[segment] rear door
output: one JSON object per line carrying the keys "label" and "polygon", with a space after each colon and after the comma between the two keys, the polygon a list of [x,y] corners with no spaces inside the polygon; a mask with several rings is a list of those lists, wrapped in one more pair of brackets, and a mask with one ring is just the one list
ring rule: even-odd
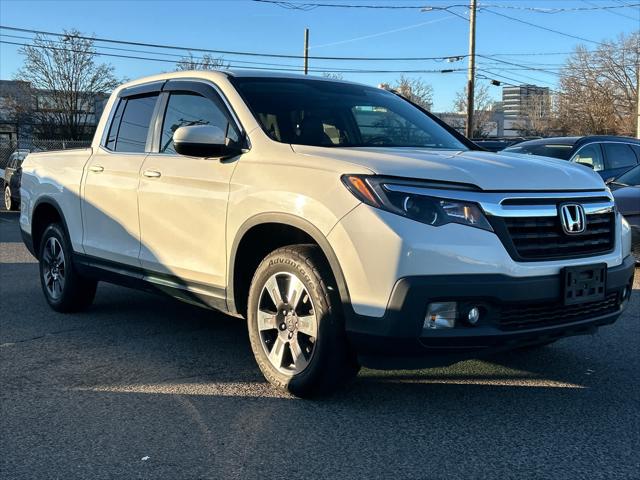
{"label": "rear door", "polygon": [[140,260],[143,268],[174,283],[178,281],[181,288],[201,291],[208,297],[223,296],[226,282],[226,257],[225,228],[230,179],[238,159],[200,158],[178,155],[173,148],[173,133],[181,126],[207,124],[218,126],[233,140],[239,140],[239,126],[217,89],[210,83],[177,80],[168,82],[163,89],[161,113],[158,117],[153,152],[145,159],[140,176],[139,199],[141,238]]}
{"label": "rear door", "polygon": [[85,253],[89,255],[139,268],[140,236],[137,193],[141,168],[149,150],[151,125],[159,95],[161,84],[137,88],[123,94],[114,109],[108,131],[101,146],[87,164],[84,183],[82,208],[83,218],[83,242]]}
{"label": "rear door", "polygon": [[606,142],[602,144],[605,157],[605,171],[603,177],[605,180],[611,178],[616,178],[637,165],[638,160],[630,144],[615,142]]}

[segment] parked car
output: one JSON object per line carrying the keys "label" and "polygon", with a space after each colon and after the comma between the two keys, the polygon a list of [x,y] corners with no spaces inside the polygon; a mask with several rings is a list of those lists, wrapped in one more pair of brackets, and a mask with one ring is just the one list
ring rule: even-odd
{"label": "parked car", "polygon": [[479,151],[473,143],[419,107],[393,93],[355,83],[292,75],[225,71],[173,72],[130,82],[116,89],[109,100],[90,149],[29,154],[23,165],[21,230],[25,244],[39,260],[42,288],[46,301],[55,311],[72,312],[90,307],[100,280],[152,290],[247,319],[250,344],[259,367],[270,382],[299,396],[311,396],[338,388],[355,375],[361,365],[377,368],[412,368],[447,364],[495,351],[549,343],[561,337],[586,333],[614,322],[629,302],[634,273],[629,226],[616,211],[611,193],[595,172],[572,163]]}
{"label": "parked car", "polygon": [[617,208],[631,226],[632,234],[632,251],[636,259],[636,262],[640,262],[640,164],[614,180],[607,182],[613,193]]}
{"label": "parked car", "polygon": [[605,136],[587,136],[583,137],[557,137],[526,141],[506,148],[505,152],[544,156],[567,160],[587,166],[600,174],[603,179],[608,180],[619,176],[640,163],[640,140],[627,137]]}
{"label": "parked car", "polygon": [[497,152],[502,150],[508,147],[518,143],[525,139],[519,138],[490,138],[488,139],[473,139],[473,142],[485,150],[493,152]]}
{"label": "parked car", "polygon": [[3,193],[4,207],[7,210],[15,210],[19,208],[20,200],[21,164],[28,154],[30,150],[24,150],[20,149],[11,154],[4,169],[0,170],[1,185]]}

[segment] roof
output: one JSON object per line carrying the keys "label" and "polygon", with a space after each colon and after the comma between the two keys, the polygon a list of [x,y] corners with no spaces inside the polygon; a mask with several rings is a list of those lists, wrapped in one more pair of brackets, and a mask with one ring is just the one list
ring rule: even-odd
{"label": "roof", "polygon": [[546,145],[550,144],[561,145],[573,145],[577,143],[582,137],[548,137],[550,138],[545,138],[529,140],[517,143],[516,146],[533,145]]}
{"label": "roof", "polygon": [[636,139],[631,137],[598,135],[593,135],[589,136],[557,137],[552,137],[530,140],[518,143],[517,146],[536,145],[574,145],[588,143],[598,141],[623,141],[627,143],[631,143],[640,144],[640,139]]}
{"label": "roof", "polygon": [[207,79],[214,81],[231,77],[244,78],[242,77],[275,78],[302,79],[353,84],[355,85],[368,86],[366,84],[322,77],[286,72],[245,70],[227,69],[221,70],[189,70],[163,73],[132,80],[118,87],[122,89],[157,81],[185,78],[198,78]]}

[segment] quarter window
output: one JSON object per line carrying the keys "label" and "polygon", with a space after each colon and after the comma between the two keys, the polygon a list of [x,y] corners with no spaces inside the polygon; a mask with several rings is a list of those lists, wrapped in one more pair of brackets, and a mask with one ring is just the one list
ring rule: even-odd
{"label": "quarter window", "polygon": [[634,152],[629,145],[618,143],[604,143],[603,145],[606,157],[608,168],[613,169],[629,167],[635,166],[637,162]]}
{"label": "quarter window", "polygon": [[223,110],[215,103],[211,100],[197,94],[180,92],[171,94],[168,101],[162,131],[160,147],[160,153],[176,154],[173,143],[173,134],[180,127],[194,125],[211,125],[219,127],[232,141],[238,141],[239,135]]}
{"label": "quarter window", "polygon": [[107,148],[118,152],[141,153],[145,151],[150,124],[158,94],[144,96],[134,97],[121,101],[114,116],[107,141]]}

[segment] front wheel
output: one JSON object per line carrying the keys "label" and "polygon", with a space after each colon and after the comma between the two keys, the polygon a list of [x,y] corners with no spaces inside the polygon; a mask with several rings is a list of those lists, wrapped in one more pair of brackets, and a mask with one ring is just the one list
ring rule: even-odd
{"label": "front wheel", "polygon": [[76,271],[71,259],[71,249],[70,244],[64,231],[59,224],[51,224],[45,229],[40,244],[39,260],[41,284],[43,292],[48,303],[53,310],[64,313],[81,311],[89,307],[92,303],[95,296],[97,284],[95,280],[83,277]]}
{"label": "front wheel", "polygon": [[248,305],[248,327],[252,349],[257,362],[266,379],[276,386],[301,397],[309,397],[328,393],[342,386],[356,375],[359,369],[355,355],[347,341],[339,299],[329,287],[332,283],[332,276],[318,248],[312,245],[296,245],[276,250],[267,256],[257,269],[251,284]]}

